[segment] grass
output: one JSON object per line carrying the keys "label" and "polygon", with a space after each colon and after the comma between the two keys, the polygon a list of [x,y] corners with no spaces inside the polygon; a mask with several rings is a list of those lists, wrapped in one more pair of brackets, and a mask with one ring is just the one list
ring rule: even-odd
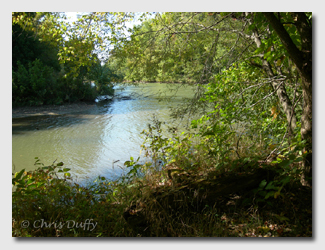
{"label": "grass", "polygon": [[[141,177],[126,175],[112,182],[100,176],[93,184],[82,186],[72,180],[69,173],[69,169],[63,167],[62,163],[55,164],[33,171],[16,173],[13,179],[14,190],[12,197],[12,236],[17,237],[287,237],[312,237],[312,188],[301,185],[297,178],[291,178],[280,188],[281,180],[285,179],[282,167],[275,164],[263,164],[256,162],[249,162],[243,171],[230,166],[228,169],[201,167],[198,160],[196,167],[191,169],[184,169],[177,167],[177,163],[171,168],[166,167],[160,171],[154,170],[148,171]],[[89,224],[90,220],[95,226]]]}

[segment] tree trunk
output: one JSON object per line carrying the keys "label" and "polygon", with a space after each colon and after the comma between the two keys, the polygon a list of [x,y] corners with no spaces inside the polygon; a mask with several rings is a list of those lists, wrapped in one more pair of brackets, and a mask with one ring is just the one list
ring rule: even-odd
{"label": "tree trunk", "polygon": [[292,14],[299,34],[301,39],[302,47],[300,51],[293,42],[290,36],[281,23],[273,13],[263,13],[268,21],[280,38],[290,57],[296,65],[302,80],[303,100],[304,101],[301,122],[301,136],[303,140],[306,140],[306,144],[305,151],[307,152],[307,156],[304,162],[304,171],[303,182],[311,185],[312,183],[311,179],[312,175],[312,25],[304,13],[296,13]]}
{"label": "tree trunk", "polygon": [[[288,123],[289,128],[292,133],[296,127],[296,118],[295,111],[293,110],[291,101],[287,94],[286,89],[284,84],[280,82],[275,80],[275,79],[276,74],[273,72],[271,64],[265,59],[262,56],[261,59],[263,64],[262,67],[270,79],[274,79],[271,83],[272,86],[274,91],[276,91],[277,96],[286,116]],[[255,28],[253,31],[253,37],[256,44],[258,48],[262,45],[258,32]]]}

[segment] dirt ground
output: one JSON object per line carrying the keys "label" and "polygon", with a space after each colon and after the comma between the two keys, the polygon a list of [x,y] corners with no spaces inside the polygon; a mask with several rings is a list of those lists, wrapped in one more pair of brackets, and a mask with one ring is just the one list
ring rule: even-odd
{"label": "dirt ground", "polygon": [[12,108],[12,118],[19,118],[31,116],[44,115],[59,115],[82,111],[94,107],[95,103],[83,103],[79,102],[81,103],[66,104],[62,105],[49,105],[30,107],[20,107]]}

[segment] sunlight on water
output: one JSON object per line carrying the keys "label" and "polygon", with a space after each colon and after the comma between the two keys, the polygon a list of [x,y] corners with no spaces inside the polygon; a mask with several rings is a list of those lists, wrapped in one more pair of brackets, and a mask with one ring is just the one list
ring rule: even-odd
{"label": "sunlight on water", "polygon": [[[39,157],[46,166],[54,161],[58,162],[63,161],[66,167],[71,168],[71,173],[80,180],[87,178],[93,178],[99,175],[107,177],[121,176],[124,161],[129,160],[130,156],[137,158],[140,152],[140,147],[144,139],[140,134],[148,125],[154,113],[160,120],[173,125],[169,117],[170,112],[168,107],[180,105],[182,97],[191,97],[193,92],[189,87],[181,89],[172,101],[164,102],[159,102],[157,92],[162,91],[171,95],[172,93],[165,84],[150,83],[145,86],[129,87],[123,90],[116,90],[116,94],[120,96],[132,96],[130,100],[117,99],[111,102],[101,103],[86,111],[68,115],[52,116],[39,116],[13,119],[12,146],[12,154],[13,172],[23,169],[30,170],[34,168],[35,157]],[[142,157],[142,161],[146,160]]]}

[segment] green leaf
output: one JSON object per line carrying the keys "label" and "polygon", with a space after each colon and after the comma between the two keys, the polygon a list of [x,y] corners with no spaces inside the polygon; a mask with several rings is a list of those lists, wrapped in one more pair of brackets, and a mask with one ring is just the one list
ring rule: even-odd
{"label": "green leaf", "polygon": [[31,190],[37,188],[37,184],[32,184],[28,186],[27,185],[27,190]]}
{"label": "green leaf", "polygon": [[267,199],[272,196],[274,196],[275,191],[271,191],[267,193],[265,197],[265,199]]}
{"label": "green leaf", "polygon": [[29,179],[26,184],[27,185],[28,185],[34,182],[36,180],[34,179]]}
{"label": "green leaf", "polygon": [[130,162],[131,163],[130,161],[125,161],[124,164],[125,166],[130,167],[131,166]]}
{"label": "green leaf", "polygon": [[275,182],[272,181],[270,182],[269,182],[267,186],[265,188],[266,190],[275,189],[277,188],[272,184]]}
{"label": "green leaf", "polygon": [[12,183],[14,186],[16,181],[17,182],[21,177],[25,171],[25,169],[23,169],[19,172],[15,173],[15,177],[12,179]]}
{"label": "green leaf", "polygon": [[266,186],[267,182],[268,181],[265,180],[261,181],[261,183],[259,185],[260,188],[264,188]]}
{"label": "green leaf", "polygon": [[39,182],[37,183],[37,187],[40,187],[45,185],[45,183]]}
{"label": "green leaf", "polygon": [[303,161],[303,157],[298,157],[293,161],[295,162],[299,162]]}
{"label": "green leaf", "polygon": [[290,165],[293,161],[291,160],[284,160],[278,164],[280,165],[278,166],[286,167]]}

